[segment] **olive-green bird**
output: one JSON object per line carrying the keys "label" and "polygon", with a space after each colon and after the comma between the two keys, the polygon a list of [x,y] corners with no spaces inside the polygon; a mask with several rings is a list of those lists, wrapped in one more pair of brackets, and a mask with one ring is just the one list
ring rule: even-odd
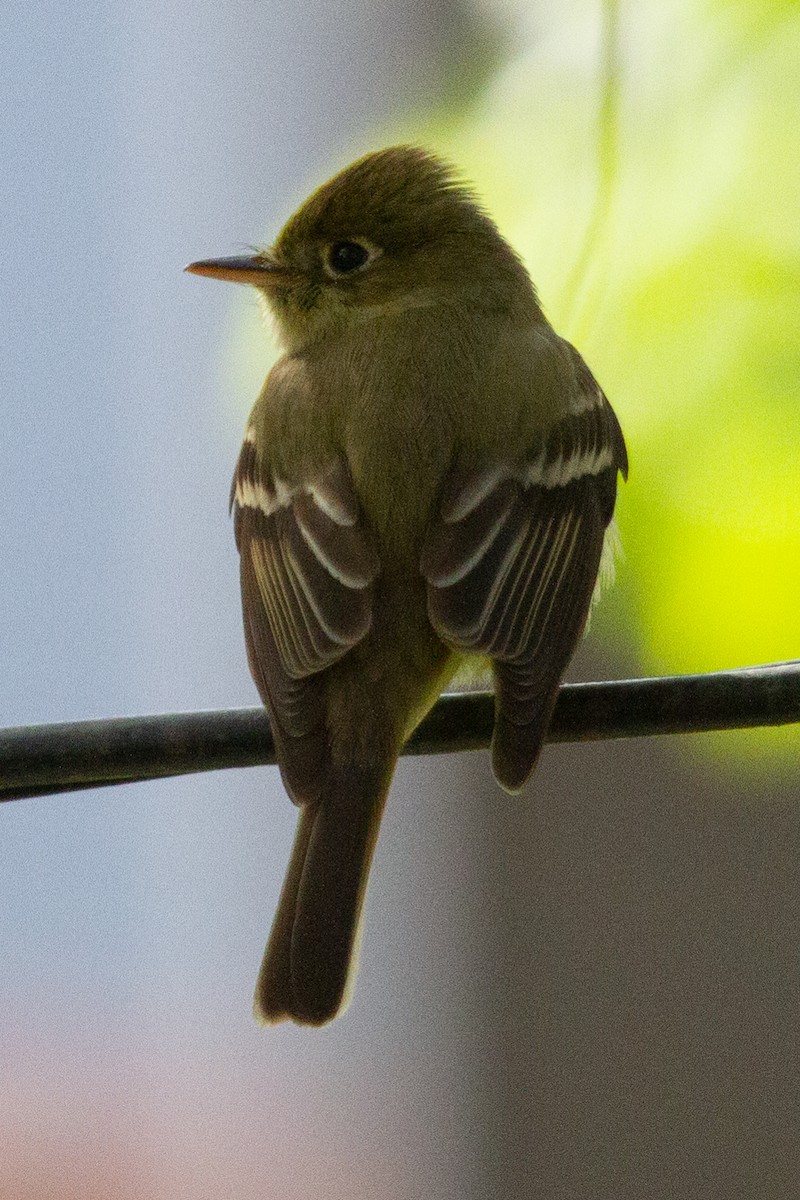
{"label": "olive-green bird", "polygon": [[300,810],[296,839],[257,986],[256,1017],[320,1026],[345,1007],[370,864],[395,763],[405,740],[468,656],[490,662],[497,695],[491,763],[500,786],[513,793],[522,788],[536,764],[563,673],[584,630],[616,496],[617,474],[627,475],[626,449],[616,416],[579,353],[551,329],[523,264],[470,192],[443,161],[420,148],[394,147],[362,157],[315,192],[290,220],[271,249],[246,257],[203,261],[186,268],[196,274],[255,285],[273,319],[285,354],[269,373],[246,430],[232,488],[247,651],[251,672],[271,719],[283,781]]}

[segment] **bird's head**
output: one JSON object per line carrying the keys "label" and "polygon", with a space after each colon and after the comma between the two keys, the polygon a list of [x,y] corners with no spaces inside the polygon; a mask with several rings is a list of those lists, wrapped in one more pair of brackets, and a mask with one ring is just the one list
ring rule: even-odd
{"label": "bird's head", "polygon": [[246,257],[200,261],[185,268],[192,273],[254,285],[264,298],[288,350],[351,328],[356,323],[408,310],[439,305],[505,310],[523,303],[535,303],[530,282],[520,262],[466,186],[459,182],[447,164],[425,150],[402,146],[377,151],[355,162],[313,193],[288,222],[272,248]]}

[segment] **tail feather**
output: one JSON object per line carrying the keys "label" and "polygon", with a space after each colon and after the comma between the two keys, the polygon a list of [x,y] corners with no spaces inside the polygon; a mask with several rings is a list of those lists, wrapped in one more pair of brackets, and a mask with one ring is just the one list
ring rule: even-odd
{"label": "tail feather", "polygon": [[293,990],[291,980],[290,956],[291,940],[298,894],[304,865],[317,811],[317,805],[306,804],[301,807],[293,846],[270,935],[257,982],[254,1005],[255,1018],[263,1023],[272,1024],[288,1018],[293,1010]]}
{"label": "tail feather", "polygon": [[301,1024],[320,1025],[334,1018],[347,1006],[349,982],[355,967],[358,932],[371,862],[394,763],[365,765],[349,764],[331,767],[319,803],[302,807],[291,858],[256,988],[255,1009],[257,1019],[269,1024],[289,1019]]}

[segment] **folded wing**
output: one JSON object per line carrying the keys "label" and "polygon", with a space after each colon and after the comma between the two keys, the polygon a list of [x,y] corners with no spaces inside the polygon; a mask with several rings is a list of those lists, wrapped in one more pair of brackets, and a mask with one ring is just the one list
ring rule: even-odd
{"label": "folded wing", "polygon": [[433,626],[445,641],[463,650],[485,654],[492,660],[496,685],[496,717],[492,749],[494,770],[499,782],[510,791],[519,791],[534,767],[557,695],[559,682],[586,624],[607,528],[613,513],[618,472],[627,473],[627,460],[621,431],[608,401],[574,350],[578,390],[569,414],[539,437],[521,460],[454,467],[446,481],[439,512],[423,551],[421,567],[428,584],[428,608]]}
{"label": "folded wing", "polygon": [[291,486],[273,474],[257,457],[252,434],[248,430],[234,477],[231,496],[240,560],[245,639],[251,672],[271,717],[286,787],[295,800],[303,803],[318,797],[325,769],[323,672],[363,638],[371,625],[373,584],[380,566],[344,460],[336,456],[312,478]]}

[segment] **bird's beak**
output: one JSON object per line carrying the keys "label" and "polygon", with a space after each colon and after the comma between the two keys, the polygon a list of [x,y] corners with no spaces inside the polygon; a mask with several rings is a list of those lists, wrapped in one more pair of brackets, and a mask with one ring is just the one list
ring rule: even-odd
{"label": "bird's beak", "polygon": [[207,277],[271,289],[294,280],[296,275],[269,257],[260,255],[251,257],[231,257],[198,261],[188,265],[184,271]]}

